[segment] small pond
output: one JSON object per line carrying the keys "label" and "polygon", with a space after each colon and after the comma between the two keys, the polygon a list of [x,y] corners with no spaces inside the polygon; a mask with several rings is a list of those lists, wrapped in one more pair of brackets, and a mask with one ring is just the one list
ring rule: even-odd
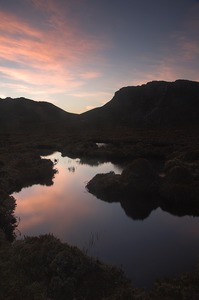
{"label": "small pond", "polygon": [[117,173],[122,173],[122,167],[108,163],[99,164],[95,161],[88,162],[61,156],[61,154],[57,152],[47,158],[59,160],[56,166],[58,172],[55,176],[53,185],[49,187],[39,185],[35,185],[29,188],[25,188],[19,193],[13,194],[17,201],[16,216],[20,217],[19,229],[21,236],[28,235],[38,235],[48,233],[52,233],[63,241],[77,246],[88,254],[104,261],[120,267],[124,270],[125,274],[130,278],[135,286],[148,288],[157,279],[178,274],[179,272],[192,270],[199,260],[199,218],[190,216],[180,217],[175,216],[163,211],[159,208],[151,212],[148,218],[141,220],[135,220],[127,215],[119,203],[109,203],[102,201],[86,191],[85,187],[87,182],[98,173],[106,173],[110,171]]}

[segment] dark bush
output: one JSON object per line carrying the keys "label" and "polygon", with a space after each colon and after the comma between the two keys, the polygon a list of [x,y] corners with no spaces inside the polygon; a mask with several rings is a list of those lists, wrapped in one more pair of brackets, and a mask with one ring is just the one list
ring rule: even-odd
{"label": "dark bush", "polygon": [[165,178],[169,183],[178,184],[189,184],[193,182],[193,177],[189,169],[185,167],[181,166],[178,166],[174,167],[168,171]]}
{"label": "dark bush", "polygon": [[134,161],[122,172],[121,179],[123,183],[126,188],[136,192],[146,193],[151,192],[157,190],[158,184],[160,179],[157,173],[152,166],[148,160],[144,159],[137,159]]}

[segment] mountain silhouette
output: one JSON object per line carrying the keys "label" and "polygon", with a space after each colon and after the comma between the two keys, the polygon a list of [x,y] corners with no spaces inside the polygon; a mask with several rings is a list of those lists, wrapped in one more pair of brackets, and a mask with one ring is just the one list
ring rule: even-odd
{"label": "mountain silhouette", "polygon": [[23,130],[21,131],[28,130],[35,131],[46,130],[50,130],[74,126],[77,118],[76,114],[69,113],[48,102],[38,102],[28,99],[21,97],[22,98],[11,99],[13,98],[0,99],[0,130],[10,131]]}
{"label": "mountain silhouette", "polygon": [[199,82],[184,80],[176,80],[175,82],[155,81],[139,86],[131,86],[122,88],[116,92],[112,100],[107,103],[103,106],[84,113],[81,116],[82,123],[89,125],[91,124],[97,126],[140,126],[177,126],[175,125],[183,126],[199,124]]}
{"label": "mountain silhouette", "polygon": [[195,125],[199,125],[199,82],[184,80],[177,80],[174,82],[158,81],[154,81],[138,86],[134,86],[124,87],[117,91],[112,99],[102,107],[96,108],[79,115],[67,112],[48,102],[38,102],[23,98],[11,99],[13,98],[0,99],[0,131],[21,130],[33,130],[37,131],[42,129],[43,131],[73,128],[97,129],[105,127],[113,128],[118,127],[166,127],[181,126],[185,127]]}

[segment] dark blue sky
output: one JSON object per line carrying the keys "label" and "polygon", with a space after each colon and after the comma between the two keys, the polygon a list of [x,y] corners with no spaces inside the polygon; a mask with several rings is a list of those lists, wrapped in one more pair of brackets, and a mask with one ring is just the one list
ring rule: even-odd
{"label": "dark blue sky", "polygon": [[0,29],[0,70],[1,82],[0,97],[10,96],[14,97],[23,96],[37,100],[45,100],[53,103],[68,111],[75,112],[81,112],[96,106],[100,106],[112,98],[115,91],[123,86],[142,84],[152,80],[164,80],[171,81],[181,78],[199,81],[199,37],[198,33],[199,23],[199,1],[193,0],[105,0],[9,0],[0,0],[0,16],[1,20]]}

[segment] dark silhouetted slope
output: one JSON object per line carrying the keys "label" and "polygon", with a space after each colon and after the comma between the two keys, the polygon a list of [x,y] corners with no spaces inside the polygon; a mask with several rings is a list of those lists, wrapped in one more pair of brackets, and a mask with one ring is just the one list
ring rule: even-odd
{"label": "dark silhouetted slope", "polygon": [[186,80],[178,80],[174,82],[155,81],[139,86],[135,86],[125,87],[116,92],[112,100],[103,106],[84,113],[80,116],[82,123],[91,126],[126,126],[183,126],[199,124],[199,83]]}
{"label": "dark silhouetted slope", "polygon": [[8,98],[4,99],[0,99],[0,131],[12,131],[21,130],[30,131],[54,130],[62,128],[67,128],[75,125],[75,122],[77,118],[77,115],[70,113],[66,112],[52,104],[47,102],[38,102],[31,100],[23,98],[11,99],[13,98]]}
{"label": "dark silhouetted slope", "polygon": [[177,126],[183,127],[199,125],[199,82],[195,82],[186,80],[176,80],[175,82],[155,81],[139,86],[135,86],[125,87],[116,92],[112,100],[103,106],[86,112],[79,115],[66,112],[52,104],[47,102],[38,102],[22,98],[15,99],[7,98],[3,100],[0,98],[0,131],[3,132],[15,130],[36,131],[51,131],[66,130],[73,128],[78,130],[91,129],[112,128],[124,126],[129,127],[173,127]]}

